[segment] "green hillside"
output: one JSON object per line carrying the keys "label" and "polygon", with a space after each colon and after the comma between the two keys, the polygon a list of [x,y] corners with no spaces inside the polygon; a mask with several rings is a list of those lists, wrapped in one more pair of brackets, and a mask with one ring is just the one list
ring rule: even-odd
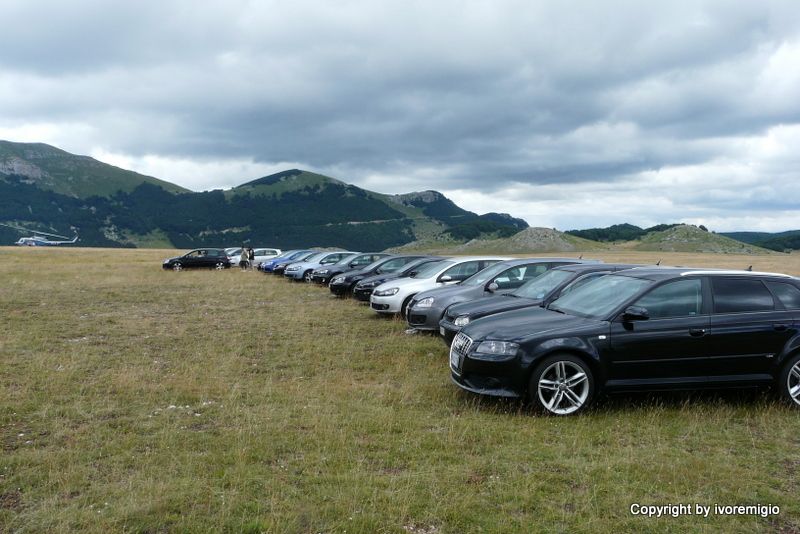
{"label": "green hillside", "polygon": [[767,254],[771,252],[763,248],[741,242],[721,235],[706,231],[692,225],[680,225],[658,232],[652,232],[642,237],[633,248],[636,250],[657,251],[718,253],[747,254]]}
{"label": "green hillside", "polygon": [[0,180],[12,175],[23,178],[27,182],[40,188],[71,197],[86,198],[93,196],[108,197],[119,191],[130,192],[143,183],[153,184],[173,193],[187,192],[188,190],[174,184],[100,162],[90,157],[71,154],[52,146],[41,143],[17,143],[6,141],[0,141]]}
{"label": "green hillside", "polygon": [[[111,166],[83,156],[76,156],[47,145],[3,142],[0,146],[0,221],[34,230],[70,235],[77,233],[83,246],[130,247],[171,247],[226,246],[244,243],[282,247],[332,246],[363,250],[378,250],[440,235],[451,229],[463,240],[476,236],[511,234],[527,223],[504,214],[479,215],[460,208],[436,190],[397,195],[387,195],[366,190],[333,178],[298,169],[292,169],[253,180],[226,191],[191,192],[169,183]],[[0,244],[11,244],[19,238],[20,232],[0,226]]]}

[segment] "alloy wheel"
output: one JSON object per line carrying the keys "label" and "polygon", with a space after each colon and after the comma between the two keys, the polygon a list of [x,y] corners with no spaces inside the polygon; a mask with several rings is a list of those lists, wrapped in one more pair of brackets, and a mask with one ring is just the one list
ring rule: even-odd
{"label": "alloy wheel", "polygon": [[180,271],[183,269],[182,264],[178,262],[173,265],[173,270],[176,271]]}
{"label": "alloy wheel", "polygon": [[552,413],[559,415],[566,415],[577,411],[587,402],[590,391],[589,379],[583,368],[574,362],[563,360],[559,360],[548,366],[540,376],[537,384],[539,400],[544,408]]}
{"label": "alloy wheel", "polygon": [[793,402],[800,405],[800,361],[797,361],[791,368],[787,376],[787,382],[786,384],[788,393]]}

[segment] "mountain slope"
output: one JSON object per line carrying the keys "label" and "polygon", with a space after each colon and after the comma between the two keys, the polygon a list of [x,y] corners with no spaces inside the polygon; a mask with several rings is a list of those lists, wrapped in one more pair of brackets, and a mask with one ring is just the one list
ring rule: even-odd
{"label": "mountain slope", "polygon": [[[46,145],[3,142],[0,146],[0,222],[20,225],[29,229],[70,235],[77,231],[83,246],[154,246],[169,247],[226,246],[243,242],[281,247],[338,246],[353,249],[378,250],[437,235],[457,225],[464,226],[470,232],[512,232],[525,222],[503,214],[490,214],[484,217],[460,208],[439,192],[429,191],[399,195],[387,195],[366,190],[326,176],[298,169],[293,169],[256,179],[226,191],[190,192],[172,184],[107,165],[82,156],[76,156]],[[18,232],[0,226],[0,244],[10,244],[20,236]]]}
{"label": "mountain slope", "polygon": [[107,197],[119,191],[131,192],[139,185],[145,183],[156,185],[170,192],[188,192],[188,190],[174,184],[100,162],[90,157],[71,154],[52,146],[40,143],[17,143],[6,141],[0,141],[0,180],[11,175],[22,178],[27,182],[40,188],[71,197],[84,198],[95,195]]}
{"label": "mountain slope", "polygon": [[766,249],[751,245],[717,234],[706,231],[692,225],[680,225],[658,232],[652,232],[642,237],[636,245],[631,248],[636,250],[657,251],[718,253],[749,254],[765,254],[771,252]]}

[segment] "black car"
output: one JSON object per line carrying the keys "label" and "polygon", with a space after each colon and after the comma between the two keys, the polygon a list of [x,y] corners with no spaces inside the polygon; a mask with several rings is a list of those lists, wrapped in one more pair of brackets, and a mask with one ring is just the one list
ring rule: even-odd
{"label": "black car", "polygon": [[231,264],[224,250],[225,249],[195,249],[183,255],[164,260],[161,268],[179,271],[186,268],[214,268],[219,270],[229,268]]}
{"label": "black car", "polygon": [[598,277],[614,272],[641,266],[633,264],[616,264],[589,263],[565,265],[556,267],[527,282],[512,292],[492,295],[461,303],[450,305],[445,311],[444,316],[439,323],[439,332],[449,347],[454,337],[464,326],[477,319],[503,312],[527,308],[533,308],[546,305],[560,296],[569,292]]}
{"label": "black car", "polygon": [[358,282],[372,276],[390,275],[401,271],[413,262],[426,256],[414,255],[395,255],[382,258],[360,269],[340,274],[332,278],[329,286],[330,290],[334,295],[343,296],[352,292]]}
{"label": "black car", "polygon": [[[412,276],[421,268],[427,264],[433,262],[440,261],[444,258],[433,256],[421,256],[408,262],[394,272],[387,272],[383,269],[373,274],[365,274],[361,280],[356,282],[351,281],[349,286],[354,297],[358,300],[364,302],[369,302],[374,288],[383,283],[390,280]],[[334,287],[331,287],[332,292]]]}
{"label": "black car", "polygon": [[454,338],[449,355],[452,380],[463,389],[480,394],[509,397],[526,396],[547,413],[559,415],[573,414],[588,406],[597,393],[635,390],[715,388],[776,385],[782,397],[800,407],[800,279],[780,274],[647,267],[628,270],[600,277],[552,302],[547,308],[526,309],[493,315],[470,323]]}
{"label": "black car", "polygon": [[361,253],[354,257],[349,257],[345,258],[339,262],[331,265],[326,265],[314,270],[311,275],[311,280],[319,284],[327,284],[336,276],[346,272],[362,269],[385,257],[390,255],[387,253]]}

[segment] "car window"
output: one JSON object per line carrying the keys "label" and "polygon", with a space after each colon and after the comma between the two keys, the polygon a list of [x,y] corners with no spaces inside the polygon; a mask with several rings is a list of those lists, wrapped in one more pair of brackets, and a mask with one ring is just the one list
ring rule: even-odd
{"label": "car window", "polygon": [[395,272],[405,265],[409,260],[406,258],[394,258],[396,259],[389,260],[382,264],[375,272],[379,274],[387,273],[391,273]]}
{"label": "car window", "polygon": [[561,291],[560,295],[563,296],[581,287],[592,280],[599,277],[604,276],[611,271],[600,271],[598,272],[590,273],[578,278],[568,285]]}
{"label": "car window", "polygon": [[440,270],[445,268],[450,265],[454,265],[452,261],[436,261],[425,265],[418,269],[417,272],[416,278],[421,279],[425,279],[430,278],[436,275]]}
{"label": "car window", "polygon": [[[583,317],[591,317],[598,318],[605,317],[632,297],[651,285],[653,281],[633,277],[610,274],[595,279],[567,295],[560,297],[548,306],[549,309]],[[548,273],[539,278],[535,279],[534,283],[545,277]],[[549,271],[553,273],[560,271]]]}
{"label": "car window", "polygon": [[783,305],[787,309],[800,309],[800,290],[793,284],[781,282],[766,282],[766,284],[773,293]]}
{"label": "car window", "polygon": [[638,300],[634,305],[647,309],[650,319],[693,316],[700,315],[702,308],[702,283],[700,279],[685,279],[666,283],[653,289]]}
{"label": "car window", "polygon": [[543,299],[560,284],[570,277],[571,273],[567,271],[557,270],[550,270],[530,280],[514,291],[513,295],[518,297],[539,300]]}
{"label": "car window", "polygon": [[753,279],[743,279],[714,277],[712,281],[712,288],[714,299],[714,313],[731,313],[774,310],[774,300],[772,295],[761,280]]}
{"label": "car window", "polygon": [[498,285],[499,289],[515,289],[520,287],[527,281],[546,271],[546,264],[537,264],[535,265],[524,265],[514,267],[503,272],[494,279],[494,283]]}
{"label": "car window", "polygon": [[463,280],[479,271],[480,263],[479,261],[468,261],[457,265],[456,265],[445,271],[441,276],[450,276],[454,280]]}

